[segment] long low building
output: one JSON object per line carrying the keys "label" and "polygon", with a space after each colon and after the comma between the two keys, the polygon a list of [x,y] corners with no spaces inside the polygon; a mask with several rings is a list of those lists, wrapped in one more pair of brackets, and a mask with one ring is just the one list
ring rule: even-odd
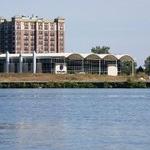
{"label": "long low building", "polygon": [[123,55],[103,54],[97,54],[91,53],[87,54],[75,53],[36,53],[34,52],[30,54],[9,54],[8,52],[5,54],[0,54],[0,72],[3,73],[47,73],[64,74],[68,73],[72,74],[76,73],[83,74],[88,73],[93,74],[97,74],[101,75],[102,74],[106,74],[112,76],[116,76],[121,73],[121,63],[125,61],[131,62],[132,64],[132,68],[131,72],[133,75],[134,71],[134,60],[131,56],[127,55]]}

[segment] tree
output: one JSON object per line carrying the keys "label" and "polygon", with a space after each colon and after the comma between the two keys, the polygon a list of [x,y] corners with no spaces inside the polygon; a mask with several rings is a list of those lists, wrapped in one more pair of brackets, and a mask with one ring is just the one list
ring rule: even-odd
{"label": "tree", "polygon": [[129,62],[125,62],[127,61],[121,63],[121,73],[123,74],[130,75],[132,70],[132,64]]}
{"label": "tree", "polygon": [[145,74],[146,72],[149,76],[150,75],[150,56],[146,58],[145,63]]}
{"label": "tree", "polygon": [[109,54],[110,47],[105,46],[99,47],[101,46],[95,46],[97,47],[93,47],[91,50],[92,53],[101,54]]}
{"label": "tree", "polygon": [[144,68],[143,70],[142,66],[140,66],[136,69],[136,73],[144,73]]}

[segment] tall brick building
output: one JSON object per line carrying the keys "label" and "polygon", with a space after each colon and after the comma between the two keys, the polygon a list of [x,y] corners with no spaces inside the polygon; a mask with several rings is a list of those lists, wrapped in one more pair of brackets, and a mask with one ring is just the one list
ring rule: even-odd
{"label": "tall brick building", "polygon": [[65,23],[65,19],[59,17],[53,20],[35,17],[15,16],[16,17],[12,17],[11,21],[9,21],[3,18],[0,18],[0,53],[6,53],[7,51],[11,53],[31,53],[36,50],[36,53],[63,53],[64,51],[64,37]]}

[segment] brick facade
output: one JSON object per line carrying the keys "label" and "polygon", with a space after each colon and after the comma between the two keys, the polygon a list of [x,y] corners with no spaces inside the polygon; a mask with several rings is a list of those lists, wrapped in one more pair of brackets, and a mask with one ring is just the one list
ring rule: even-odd
{"label": "brick facade", "polygon": [[4,53],[7,51],[11,53],[31,53],[36,50],[36,53],[63,53],[64,51],[64,38],[65,22],[64,18],[59,17],[53,20],[46,19],[35,17],[28,17],[22,16],[20,17],[14,17],[10,20],[12,21],[7,21],[6,19],[0,18],[0,53]]}

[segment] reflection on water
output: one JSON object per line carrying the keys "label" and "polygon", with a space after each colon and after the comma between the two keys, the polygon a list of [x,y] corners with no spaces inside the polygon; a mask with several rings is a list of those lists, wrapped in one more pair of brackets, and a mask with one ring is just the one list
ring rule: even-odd
{"label": "reflection on water", "polygon": [[10,129],[8,130],[19,129],[27,129],[32,128],[32,126],[28,124],[13,124],[5,123],[1,123],[0,126],[0,130],[4,129],[2,130],[7,130]]}
{"label": "reflection on water", "polygon": [[[0,143],[3,144],[4,147],[13,144],[14,147],[18,149],[32,149],[32,147],[35,147],[37,149],[36,147],[40,147],[41,150],[41,147],[47,147],[51,146],[57,148],[64,143],[58,143],[55,141],[61,141],[63,137],[63,129],[61,124],[53,125],[54,126],[47,124],[2,124],[0,129],[1,131],[1,133],[5,133],[5,132],[9,135],[6,139],[0,138]],[[5,136],[4,134],[1,134],[0,137]],[[10,133],[13,134],[15,135],[10,135]],[[4,131],[5,130],[7,131]]]}
{"label": "reflection on water", "polygon": [[131,90],[123,89],[111,90],[107,89],[103,90],[89,89],[42,89],[26,90],[28,89],[21,90],[16,89],[12,90],[0,90],[0,150],[15,150],[13,149],[22,150],[67,150],[101,150],[99,149],[108,150],[150,150],[150,110],[149,112],[150,104],[150,94],[149,90]]}

